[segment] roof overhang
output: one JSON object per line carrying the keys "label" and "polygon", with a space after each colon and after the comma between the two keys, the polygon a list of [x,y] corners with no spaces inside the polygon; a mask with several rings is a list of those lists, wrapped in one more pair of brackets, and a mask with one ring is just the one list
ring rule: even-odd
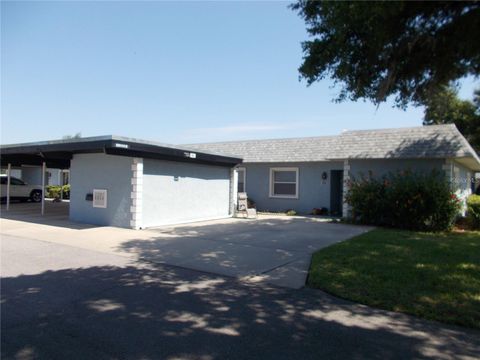
{"label": "roof overhang", "polygon": [[31,165],[41,165],[44,161],[48,167],[65,169],[70,167],[70,161],[75,154],[86,153],[102,153],[121,156],[148,158],[163,160],[186,162],[231,167],[242,162],[242,159],[214,154],[200,152],[163,144],[158,144],[150,142],[110,136],[97,137],[51,141],[31,143],[4,145],[0,147],[1,166],[6,166],[9,162],[12,166]]}
{"label": "roof overhang", "polygon": [[369,157],[361,156],[357,157],[341,158],[329,159],[332,161],[341,161],[350,160],[348,161],[362,160],[366,161],[371,160],[436,160],[447,159],[454,160],[459,163],[463,165],[469,169],[476,172],[480,172],[480,162],[478,158],[468,154],[464,156],[448,157],[447,156],[441,157],[395,157],[389,156],[391,157]]}
{"label": "roof overhang", "polygon": [[480,163],[476,158],[470,157],[463,157],[459,158],[454,158],[453,160],[463,165],[471,170],[476,172],[480,172]]}

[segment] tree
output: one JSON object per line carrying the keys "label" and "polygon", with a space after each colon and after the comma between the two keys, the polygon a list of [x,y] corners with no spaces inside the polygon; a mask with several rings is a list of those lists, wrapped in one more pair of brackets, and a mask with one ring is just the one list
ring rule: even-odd
{"label": "tree", "polygon": [[73,135],[65,135],[61,138],[64,139],[78,139],[82,137],[81,134],[81,132],[79,132]]}
{"label": "tree", "polygon": [[452,87],[445,87],[425,101],[425,106],[424,125],[454,123],[462,134],[464,135],[477,152],[480,152],[480,88],[475,91],[473,101],[463,100],[458,98],[456,89]]}
{"label": "tree", "polygon": [[395,96],[395,105],[404,108],[409,103],[420,105],[430,96],[446,85],[466,75],[480,75],[480,1],[466,2],[458,1],[444,2],[410,2],[406,1],[388,2],[329,2],[300,0],[291,6],[305,20],[308,33],[314,38],[302,43],[304,54],[303,62],[299,69],[300,77],[306,79],[309,85],[328,76],[343,87],[336,101],[367,99],[378,105],[391,95]]}

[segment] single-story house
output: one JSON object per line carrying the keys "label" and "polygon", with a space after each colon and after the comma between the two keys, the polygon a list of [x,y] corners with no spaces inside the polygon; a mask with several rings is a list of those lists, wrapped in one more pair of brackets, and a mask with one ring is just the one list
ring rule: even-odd
{"label": "single-story house", "polygon": [[342,198],[348,190],[348,180],[366,174],[381,176],[390,171],[403,170],[430,171],[434,169],[444,172],[462,200],[472,193],[474,173],[480,171],[480,158],[453,124],[410,128],[356,131],[346,131],[337,136],[241,141],[177,146],[115,136],[108,136],[6,145],[0,147],[1,165],[10,169],[37,169],[44,186],[46,169],[69,169],[71,187],[69,213],[70,220],[87,223],[133,228],[137,229],[162,225],[228,217],[233,215],[238,192],[246,192],[260,210],[281,211],[292,208],[300,213],[309,213],[315,208],[327,208],[330,214],[347,215],[348,209]]}
{"label": "single-story house", "polygon": [[348,180],[370,175],[380,177],[390,172],[409,169],[414,171],[429,172],[434,169],[444,172],[464,204],[466,197],[472,193],[475,180],[475,172],[480,171],[480,159],[472,147],[453,124],[394,129],[345,131],[337,136],[330,136],[225,142],[184,145],[195,150],[226,154],[242,158],[244,162],[237,166],[237,185],[239,191],[246,191],[249,198],[256,203],[257,209],[267,211],[282,211],[293,209],[301,213],[309,213],[315,208],[327,208],[330,213],[336,215],[347,214],[348,206],[342,199],[348,188]]}

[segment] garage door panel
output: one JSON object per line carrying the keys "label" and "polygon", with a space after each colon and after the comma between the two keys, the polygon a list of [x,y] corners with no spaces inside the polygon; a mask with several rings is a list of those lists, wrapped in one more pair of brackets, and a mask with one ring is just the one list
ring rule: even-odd
{"label": "garage door panel", "polygon": [[143,227],[149,227],[167,224],[200,220],[209,218],[228,217],[229,207],[230,169],[225,167],[144,159],[143,186]]}

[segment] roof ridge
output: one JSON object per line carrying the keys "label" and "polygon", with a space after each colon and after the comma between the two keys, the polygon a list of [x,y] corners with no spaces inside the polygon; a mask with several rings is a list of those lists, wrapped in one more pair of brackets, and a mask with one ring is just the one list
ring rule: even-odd
{"label": "roof ridge", "polygon": [[385,132],[392,131],[413,130],[425,129],[438,128],[452,128],[452,127],[456,128],[455,124],[436,124],[432,125],[426,125],[418,126],[404,127],[392,128],[370,129],[348,130],[346,130],[339,135],[343,135],[347,133],[366,132]]}
{"label": "roof ridge", "polygon": [[332,135],[322,135],[316,136],[296,137],[276,138],[258,139],[251,139],[239,140],[225,141],[205,142],[197,143],[177,144],[180,145],[186,146],[193,145],[205,145],[228,144],[235,144],[251,142],[281,141],[305,140],[312,139],[318,139],[339,138],[345,134],[351,133],[372,132],[380,132],[396,131],[411,130],[439,128],[456,128],[455,124],[436,124],[434,125],[427,125],[407,127],[392,128],[370,129],[348,130],[343,130],[340,134]]}
{"label": "roof ridge", "polygon": [[279,138],[257,139],[237,140],[227,141],[211,142],[199,143],[179,144],[180,146],[199,145],[206,145],[225,144],[229,144],[251,142],[277,141],[288,141],[295,140],[316,139],[337,138],[341,135],[323,135],[319,136],[296,137],[287,138]]}

